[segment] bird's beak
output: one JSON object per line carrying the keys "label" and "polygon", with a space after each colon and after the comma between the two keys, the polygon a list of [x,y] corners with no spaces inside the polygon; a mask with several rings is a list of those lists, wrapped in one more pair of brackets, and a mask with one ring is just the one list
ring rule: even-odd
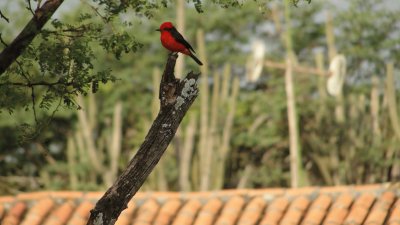
{"label": "bird's beak", "polygon": [[156,31],[162,31],[160,29],[156,29]]}

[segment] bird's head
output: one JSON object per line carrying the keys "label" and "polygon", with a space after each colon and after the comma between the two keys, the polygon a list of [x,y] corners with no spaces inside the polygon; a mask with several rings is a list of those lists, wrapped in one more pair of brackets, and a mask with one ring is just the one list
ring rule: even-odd
{"label": "bird's head", "polygon": [[170,22],[165,22],[161,24],[159,29],[155,30],[158,31],[162,31],[160,32],[167,31],[169,29],[174,28],[173,24]]}

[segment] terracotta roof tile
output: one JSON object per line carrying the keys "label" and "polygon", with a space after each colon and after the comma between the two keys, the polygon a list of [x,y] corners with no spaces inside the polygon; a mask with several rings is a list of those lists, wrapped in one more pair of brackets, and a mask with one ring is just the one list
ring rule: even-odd
{"label": "terracotta roof tile", "polygon": [[148,199],[139,209],[138,215],[135,219],[133,225],[151,225],[160,208],[160,205],[153,199]]}
{"label": "terracotta roof tile", "polygon": [[132,219],[135,209],[135,205],[134,201],[130,201],[128,204],[127,209],[123,210],[121,214],[115,224],[116,225],[130,225],[133,218]]}
{"label": "terracotta roof tile", "polygon": [[55,203],[52,199],[48,198],[44,198],[35,204],[28,213],[24,219],[21,224],[24,225],[38,225],[42,223],[44,219],[48,214],[51,210]]}
{"label": "terracotta roof tile", "polygon": [[400,225],[400,197],[396,202],[393,207],[393,211],[392,211],[387,224],[390,225]]}
{"label": "terracotta roof tile", "polygon": [[194,200],[189,200],[181,209],[175,219],[173,224],[171,225],[191,225],[194,221],[197,214],[202,205],[200,201],[196,199],[192,199]]}
{"label": "terracotta roof tile", "polygon": [[17,199],[19,200],[23,200],[27,201],[30,200],[34,200],[41,199],[49,197],[49,192],[41,191],[43,192],[37,192],[25,193],[21,193],[16,196]]}
{"label": "terracotta roof tile", "polygon": [[355,201],[348,216],[344,222],[345,225],[357,225],[362,224],[366,217],[375,199],[374,195],[370,193],[364,193]]}
{"label": "terracotta roof tile", "polygon": [[78,206],[72,215],[72,217],[69,221],[67,225],[85,225],[89,216],[90,211],[94,206],[94,204],[88,201],[84,201]]}
{"label": "terracotta roof tile", "polygon": [[154,224],[161,225],[166,225],[170,224],[173,219],[177,213],[182,204],[180,200],[176,199],[172,199],[163,204],[163,205],[155,220]]}
{"label": "terracotta roof tile", "polygon": [[316,198],[310,207],[302,223],[304,225],[317,225],[321,224],[323,219],[324,219],[326,212],[330,205],[331,205],[332,199],[331,197],[325,194],[322,194]]}
{"label": "terracotta roof tile", "polygon": [[376,225],[383,224],[389,212],[389,210],[391,206],[394,202],[396,197],[394,193],[395,192],[385,192],[378,200],[374,205],[372,209],[365,222],[365,225]]}
{"label": "terracotta roof tile", "polygon": [[290,198],[299,196],[300,195],[310,195],[316,193],[318,193],[320,189],[319,187],[302,187],[304,188],[299,188],[287,189],[285,195]]}
{"label": "terracotta roof tile", "polygon": [[83,192],[75,191],[61,191],[57,192],[52,192],[50,193],[50,197],[55,198],[70,199],[74,199],[81,198],[85,195],[84,194]]}
{"label": "terracotta roof tile", "polygon": [[84,193],[84,198],[88,200],[93,200],[100,199],[104,194],[104,192],[91,192],[87,193]]}
{"label": "terracotta roof tile", "polygon": [[232,225],[236,223],[236,221],[240,215],[242,208],[245,204],[245,199],[241,197],[237,196],[234,196],[225,204],[223,210],[220,215],[215,224],[218,225]]}
{"label": "terracotta roof tile", "polygon": [[17,202],[8,212],[2,222],[2,224],[12,225],[16,225],[19,224],[25,211],[27,207],[26,203],[22,202]]}
{"label": "terracotta roof tile", "polygon": [[255,225],[262,215],[262,213],[267,204],[265,200],[263,198],[259,197],[254,197],[248,204],[244,210],[244,211],[238,223],[238,225]]}
{"label": "terracotta roof tile", "polygon": [[[380,185],[325,187],[311,187],[296,189],[264,189],[254,190],[248,189],[205,192],[198,193],[152,192],[141,192],[136,194],[134,199],[128,204],[128,208],[122,212],[115,225],[227,225],[231,224],[244,225],[320,225],[339,225],[343,224],[352,225],[362,224],[369,225],[400,225],[400,191],[392,188],[385,184]],[[47,225],[85,225],[90,212],[96,202],[104,193],[100,192],[47,192],[26,193],[15,196],[8,196],[0,197],[0,223],[6,225],[36,224]]]}
{"label": "terracotta roof tile", "polygon": [[290,205],[289,208],[284,217],[282,220],[281,224],[290,225],[295,225],[299,224],[305,211],[306,211],[310,203],[310,200],[306,197],[302,196],[298,196]]}
{"label": "terracotta roof tile", "polygon": [[288,199],[284,197],[280,197],[272,202],[272,204],[268,207],[267,208],[266,212],[260,224],[261,225],[277,225],[285,213],[286,210],[289,204],[289,200]]}
{"label": "terracotta roof tile", "polygon": [[0,205],[0,222],[3,217],[5,213],[5,208],[4,210],[5,206],[4,205]]}
{"label": "terracotta roof tile", "polygon": [[290,189],[284,188],[268,188],[268,192],[265,192],[265,189],[255,189],[251,190],[251,189],[246,191],[246,193],[241,193],[241,195],[247,195],[250,197],[254,197],[261,196],[265,195],[266,197],[273,196],[281,196],[285,194]]}
{"label": "terracotta roof tile", "polygon": [[326,225],[331,225],[342,224],[347,215],[348,215],[349,209],[353,201],[353,197],[352,195],[348,193],[344,193],[339,196],[334,203],[331,208],[323,224]]}
{"label": "terracotta roof tile", "polygon": [[4,197],[0,197],[0,204],[13,203],[17,200],[16,199],[14,196],[2,196]]}
{"label": "terracotta roof tile", "polygon": [[222,201],[216,198],[212,198],[212,199],[208,201],[200,211],[198,216],[196,220],[195,221],[194,225],[212,225],[215,220],[217,219],[217,215],[222,207]]}
{"label": "terracotta roof tile", "polygon": [[74,209],[74,205],[72,201],[70,200],[65,202],[56,208],[49,216],[44,223],[44,225],[62,225],[66,224],[72,214],[72,213]]}

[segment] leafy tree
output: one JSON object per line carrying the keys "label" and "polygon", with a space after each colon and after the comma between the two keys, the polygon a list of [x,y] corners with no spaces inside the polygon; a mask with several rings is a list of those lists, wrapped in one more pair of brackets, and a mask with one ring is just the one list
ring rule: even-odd
{"label": "leafy tree", "polygon": [[[145,8],[131,4],[124,9],[113,1],[95,1],[79,6],[79,11],[72,8],[62,15],[57,15],[48,23],[18,60],[21,64],[15,63],[4,73],[0,75],[0,95],[1,103],[0,136],[5,137],[0,142],[0,162],[0,168],[13,184],[1,186],[0,192],[11,192],[17,190],[34,190],[42,187],[55,189],[68,187],[68,175],[65,171],[67,163],[66,150],[67,138],[76,134],[77,121],[75,96],[95,91],[96,106],[98,110],[93,119],[97,121],[94,138],[107,136],[114,104],[118,100],[123,101],[123,139],[120,166],[121,170],[143,139],[152,117],[151,104],[154,90],[151,82],[154,71],[164,63],[166,51],[160,47],[158,34],[153,30],[159,26],[159,21],[169,20],[174,21],[175,13],[173,2],[165,1],[144,2]],[[295,81],[300,127],[300,140],[304,150],[303,161],[312,184],[323,185],[390,181],[393,177],[387,175],[395,166],[396,161],[388,156],[396,156],[395,146],[399,143],[394,137],[386,110],[381,108],[379,122],[382,134],[386,139],[379,142],[373,140],[370,111],[371,103],[369,99],[371,87],[368,82],[360,82],[358,74],[376,74],[382,77],[385,70],[384,63],[389,59],[398,61],[395,24],[399,22],[391,15],[378,17],[372,4],[381,5],[376,1],[369,0],[360,12],[354,3],[349,3],[346,8],[335,8],[314,0],[311,5],[299,3],[293,14],[293,47],[300,63],[314,65],[313,53],[321,50],[326,53],[324,26],[324,10],[331,9],[334,16],[337,52],[344,52],[349,61],[348,66],[350,81],[346,85],[344,102],[345,106],[345,115],[349,118],[345,124],[338,124],[334,118],[335,102],[328,97],[322,104],[318,91],[318,77],[296,74]],[[227,162],[224,187],[236,187],[247,166],[251,165],[253,170],[246,187],[289,186],[289,175],[286,108],[282,76],[282,71],[265,69],[261,79],[255,87],[249,87],[242,82],[232,131],[231,152]],[[232,74],[239,77],[243,74],[251,37],[261,37],[268,45],[267,59],[282,60],[285,52],[270,16],[269,6],[263,1],[190,1],[186,10],[187,25],[184,36],[195,43],[197,29],[202,28],[206,34],[206,49],[211,75],[220,73],[226,61],[232,63]],[[178,145],[173,143],[172,148],[164,158],[166,171],[167,189],[178,190]],[[9,46],[15,35],[10,27],[22,27],[25,23],[22,17],[10,17],[8,22],[2,18],[0,25],[4,43]],[[33,127],[23,124],[19,129],[14,124],[19,123],[36,124],[32,106],[32,86],[34,90],[37,125]],[[79,185],[89,190],[104,189],[104,184],[87,182]],[[79,165],[79,172],[86,173],[92,169],[87,165]],[[188,69],[197,69],[189,60],[186,65]],[[192,112],[198,115],[199,106],[196,102]],[[2,8],[2,12],[7,18],[12,12]],[[375,66],[373,72],[365,69],[364,65]],[[333,156],[337,156],[338,164],[331,164]],[[323,106],[325,113],[320,115],[317,109]],[[30,87],[22,72],[26,74],[31,83]],[[185,119],[183,123],[184,130],[189,122]],[[224,116],[226,108],[218,111]],[[375,19],[365,18],[364,13]],[[192,163],[198,163],[194,155]],[[21,135],[26,142],[20,143]],[[385,32],[391,34],[383,39]],[[45,81],[52,84],[37,84]],[[16,181],[24,176],[29,178]],[[200,136],[196,132],[195,141]]]}
{"label": "leafy tree", "polygon": [[385,74],[385,63],[389,61],[394,61],[400,59],[400,48],[398,44],[400,40],[398,33],[398,28],[400,24],[398,18],[398,9],[395,7],[391,8],[389,2],[372,0],[362,1],[359,0],[350,2],[346,10],[337,11],[337,16],[335,20],[335,25],[337,28],[338,49],[347,56],[348,63],[351,67],[349,71],[351,75],[355,75],[351,79],[357,84],[356,80],[368,80],[371,76],[375,75],[379,76]]}

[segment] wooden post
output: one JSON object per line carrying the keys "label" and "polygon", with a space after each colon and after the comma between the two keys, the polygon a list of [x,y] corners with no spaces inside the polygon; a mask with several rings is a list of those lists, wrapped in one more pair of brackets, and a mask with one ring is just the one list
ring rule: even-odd
{"label": "wooden post", "polygon": [[[334,30],[331,13],[327,12],[326,17],[325,29],[326,33],[326,38],[328,49],[329,61],[332,61],[335,56],[337,55],[337,51],[335,45]],[[344,101],[343,93],[340,93],[339,95],[335,97],[336,99],[335,115],[337,123],[343,123],[345,122]]]}
{"label": "wooden post", "polygon": [[[177,31],[178,29],[183,36],[185,33],[185,0],[177,0],[176,11],[176,25]],[[184,75],[183,74],[183,73],[185,65],[185,60],[184,62],[185,57],[181,57],[177,59],[176,66],[176,77],[179,78]]]}
{"label": "wooden post", "polygon": [[198,146],[200,166],[199,168],[200,174],[200,190],[205,191],[209,189],[210,185],[210,176],[211,168],[208,166],[211,165],[210,160],[211,160],[209,151],[213,151],[210,149],[208,149],[208,145],[209,121],[209,96],[208,73],[208,63],[206,55],[206,50],[205,46],[204,33],[202,29],[197,30],[197,44],[199,51],[199,58],[203,61],[204,65],[200,68],[202,75],[200,86],[200,90],[202,94],[200,97],[200,134]]}
{"label": "wooden post", "polygon": [[392,126],[395,134],[400,141],[400,121],[398,117],[397,107],[396,98],[396,92],[394,74],[394,66],[393,62],[390,62],[386,64],[386,75],[387,73],[386,82],[386,93],[388,104],[389,115]]}
{"label": "wooden post", "polygon": [[299,156],[298,133],[297,119],[296,114],[295,99],[293,83],[292,61],[291,61],[290,57],[287,57],[286,62],[287,62],[287,66],[285,74],[285,87],[287,99],[287,111],[289,130],[289,137],[290,155],[291,187],[295,188],[299,187],[299,179],[300,167],[299,163],[300,161]]}
{"label": "wooden post", "polygon": [[289,131],[290,155],[291,187],[298,187],[305,184],[305,174],[301,162],[301,148],[298,139],[299,134],[296,108],[295,99],[294,87],[293,80],[293,65],[295,62],[295,55],[293,51],[291,34],[291,30],[290,9],[291,5],[290,0],[285,0],[285,21],[286,25],[285,38],[285,43],[287,52],[286,61],[285,83],[285,87],[287,99],[287,108]]}

